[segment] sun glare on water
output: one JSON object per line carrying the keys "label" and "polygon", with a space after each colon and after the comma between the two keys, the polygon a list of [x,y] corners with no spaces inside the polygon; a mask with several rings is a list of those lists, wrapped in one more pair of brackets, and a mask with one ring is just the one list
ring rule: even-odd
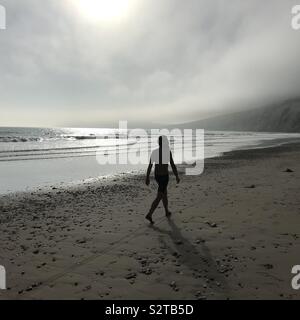
{"label": "sun glare on water", "polygon": [[90,20],[95,22],[100,21],[109,21],[118,20],[127,16],[131,4],[131,0],[76,0],[78,3],[80,13]]}

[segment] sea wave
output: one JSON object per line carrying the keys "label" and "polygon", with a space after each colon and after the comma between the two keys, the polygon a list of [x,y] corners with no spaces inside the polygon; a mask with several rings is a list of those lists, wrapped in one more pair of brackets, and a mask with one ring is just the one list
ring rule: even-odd
{"label": "sea wave", "polygon": [[35,137],[0,137],[0,142],[12,143],[25,142],[37,142],[45,140],[43,138]]}
{"label": "sea wave", "polygon": [[92,134],[87,136],[85,135],[64,135],[60,136],[64,139],[72,140],[88,140],[105,139],[127,139],[128,137],[127,135],[123,135],[116,133],[118,134],[100,135],[94,135]]}
{"label": "sea wave", "polygon": [[99,145],[88,146],[68,147],[62,147],[44,148],[24,149],[25,150],[19,149],[21,150],[2,150],[1,149],[0,154],[7,153],[19,153],[38,152],[44,152],[61,151],[61,152],[73,150],[93,149],[97,150],[98,149],[103,148],[101,149],[112,148],[117,148],[129,146],[136,144],[136,141],[129,141],[129,142],[121,144],[111,143],[113,144]]}

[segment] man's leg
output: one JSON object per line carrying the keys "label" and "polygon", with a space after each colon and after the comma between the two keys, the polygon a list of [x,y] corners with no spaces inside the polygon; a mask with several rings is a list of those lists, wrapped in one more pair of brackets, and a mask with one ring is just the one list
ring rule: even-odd
{"label": "man's leg", "polygon": [[152,217],[153,214],[159,204],[159,203],[163,197],[163,193],[159,192],[158,193],[156,199],[154,200],[151,206],[149,213],[148,212],[147,217]]}
{"label": "man's leg", "polygon": [[168,209],[168,197],[167,188],[163,194],[163,195],[162,199],[165,210],[166,215],[168,216],[170,213]]}

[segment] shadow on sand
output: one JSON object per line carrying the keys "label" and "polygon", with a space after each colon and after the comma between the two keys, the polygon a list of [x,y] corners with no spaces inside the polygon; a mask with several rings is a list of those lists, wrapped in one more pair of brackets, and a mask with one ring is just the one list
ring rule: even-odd
{"label": "shadow on sand", "polygon": [[[163,247],[169,251],[173,256],[177,258],[179,263],[186,266],[191,270],[196,281],[199,279],[199,284],[202,289],[205,281],[209,289],[223,298],[229,293],[229,288],[225,277],[219,272],[217,264],[211,255],[210,251],[203,240],[198,237],[197,245],[193,245],[188,239],[183,236],[180,230],[172,219],[168,219],[168,223],[171,229],[172,230],[166,230],[154,225],[150,227],[158,233],[160,233],[159,240]],[[175,251],[173,246],[168,245],[164,235],[167,235],[172,241],[176,249]]]}

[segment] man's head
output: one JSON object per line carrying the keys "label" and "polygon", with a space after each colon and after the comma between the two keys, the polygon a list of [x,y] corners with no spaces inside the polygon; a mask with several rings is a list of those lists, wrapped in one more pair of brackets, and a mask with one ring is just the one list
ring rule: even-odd
{"label": "man's head", "polygon": [[164,136],[160,136],[158,139],[158,143],[160,148],[165,147],[163,148],[168,147],[169,147],[169,141],[167,137],[163,135]]}

